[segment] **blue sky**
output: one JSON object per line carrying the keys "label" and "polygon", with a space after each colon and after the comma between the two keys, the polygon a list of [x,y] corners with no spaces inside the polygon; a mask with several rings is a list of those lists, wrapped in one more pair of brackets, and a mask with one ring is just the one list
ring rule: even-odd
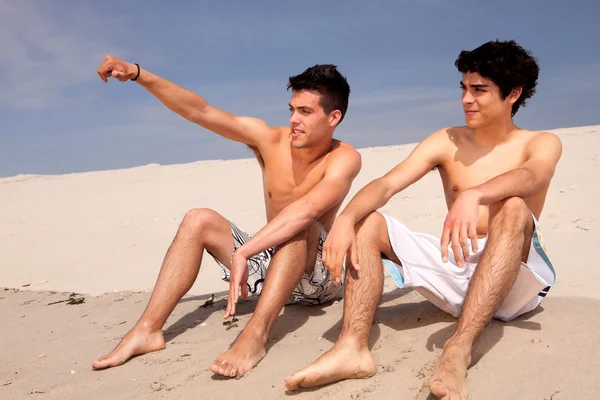
{"label": "blue sky", "polygon": [[334,63],[349,80],[352,90],[348,114],[335,135],[359,148],[419,141],[437,128],[464,123],[460,105],[459,75],[453,64],[459,52],[495,39],[514,39],[533,52],[540,62],[541,72],[537,95],[515,116],[516,123],[529,130],[600,124],[600,28],[597,22],[600,6],[598,0],[548,0],[462,1],[458,0],[286,1],[127,1],[105,0],[101,2],[64,0],[47,1],[5,0],[0,3],[0,177],[21,174],[54,174],[130,167],[152,163],[169,164],[208,159],[244,158],[252,156],[243,145],[229,142],[173,114],[135,82],[103,84],[95,71],[107,52],[144,67],[204,96],[211,104],[241,115],[251,115],[265,119],[270,124],[288,124],[286,79],[317,63]]}

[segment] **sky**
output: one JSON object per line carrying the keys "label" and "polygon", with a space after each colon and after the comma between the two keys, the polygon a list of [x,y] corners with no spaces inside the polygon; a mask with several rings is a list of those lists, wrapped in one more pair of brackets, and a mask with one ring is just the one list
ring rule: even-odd
{"label": "sky", "polygon": [[58,0],[50,1],[1,0],[0,13],[0,178],[22,174],[58,174],[124,168],[149,164],[178,164],[210,159],[247,158],[253,156],[244,146],[224,139],[172,113],[137,83],[111,80],[105,85],[95,72],[106,53],[125,59],[203,96],[211,104],[236,114],[262,118],[271,125],[289,125],[289,93],[286,88],[288,78],[317,63],[333,63],[348,78],[352,90],[348,112],[334,136],[359,148],[417,142],[441,127],[464,124],[459,89],[460,75],[453,64],[461,49],[471,50],[489,40],[515,40],[537,57],[541,70],[537,93],[515,117],[515,122],[523,128],[535,130],[600,124],[600,2],[596,0],[515,0],[493,1],[431,0],[307,0],[300,2],[273,0],[186,1]]}

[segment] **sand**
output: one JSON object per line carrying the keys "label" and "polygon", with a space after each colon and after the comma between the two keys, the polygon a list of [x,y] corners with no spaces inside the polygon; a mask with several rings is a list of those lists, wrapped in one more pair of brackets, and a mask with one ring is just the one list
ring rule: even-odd
{"label": "sand", "polygon": [[[112,349],[139,317],[148,300],[163,257],[185,212],[194,207],[213,208],[251,233],[265,223],[259,166],[253,159],[227,161],[210,161],[168,166],[150,165],[129,169],[54,176],[17,176],[0,180],[0,399],[77,399],[88,398],[129,399],[254,398],[427,399],[427,390],[422,390],[445,339],[451,334],[456,321],[426,302],[418,293],[397,289],[390,278],[386,276],[385,293],[372,330],[371,341],[379,372],[371,379],[340,382],[313,390],[287,393],[283,384],[284,378],[329,349],[340,331],[343,301],[320,307],[287,306],[271,331],[267,356],[254,371],[238,380],[220,379],[207,370],[215,357],[230,346],[251,315],[256,300],[243,301],[239,323],[230,329],[222,325],[228,285],[220,280],[220,272],[211,257],[206,255],[197,282],[177,307],[165,325],[166,350],[137,357],[119,368],[92,372],[91,361]],[[600,264],[594,250],[598,247],[600,184],[600,125],[554,130],[563,140],[564,151],[539,224],[559,279],[539,309],[510,323],[493,322],[475,348],[475,365],[468,371],[472,399],[593,399],[600,384],[600,364],[595,334],[600,328]],[[434,170],[421,181],[393,198],[382,210],[399,218],[412,229],[439,235],[446,212],[438,174]],[[363,167],[350,195],[404,159],[413,145],[362,149]],[[214,306],[201,307],[213,293],[217,297]]]}

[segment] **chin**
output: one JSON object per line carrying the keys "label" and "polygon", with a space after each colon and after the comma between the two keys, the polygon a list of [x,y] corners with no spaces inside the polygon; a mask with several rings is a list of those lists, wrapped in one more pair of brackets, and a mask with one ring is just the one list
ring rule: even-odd
{"label": "chin", "polygon": [[301,149],[305,147],[306,147],[307,144],[303,141],[294,141],[294,139],[291,143],[292,146],[297,149]]}
{"label": "chin", "polygon": [[483,124],[482,125],[481,121],[478,121],[468,120],[467,118],[466,123],[467,127],[472,129],[476,129],[482,126]]}

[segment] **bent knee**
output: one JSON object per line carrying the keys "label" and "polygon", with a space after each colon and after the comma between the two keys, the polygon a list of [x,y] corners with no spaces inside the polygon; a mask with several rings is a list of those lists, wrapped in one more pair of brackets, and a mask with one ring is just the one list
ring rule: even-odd
{"label": "bent knee", "polygon": [[357,241],[364,243],[381,243],[383,236],[387,237],[387,224],[383,215],[378,212],[372,212],[365,217],[354,227],[357,235]]}
{"label": "bent knee", "polygon": [[530,218],[531,212],[523,199],[519,197],[511,197],[490,206],[490,217],[492,218],[498,215],[502,215],[506,217],[502,219],[514,225],[525,225]]}
{"label": "bent knee", "polygon": [[204,208],[196,208],[190,210],[186,213],[180,226],[180,231],[192,234],[198,234],[207,230],[211,227],[215,225],[219,218],[223,218],[218,213],[210,209]]}

